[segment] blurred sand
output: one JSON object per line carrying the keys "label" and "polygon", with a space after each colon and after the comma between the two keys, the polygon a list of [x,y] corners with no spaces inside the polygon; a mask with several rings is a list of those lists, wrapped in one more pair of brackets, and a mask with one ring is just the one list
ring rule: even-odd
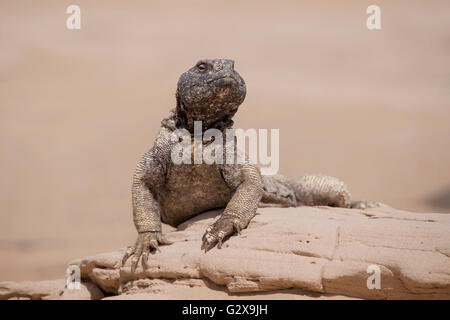
{"label": "blurred sand", "polygon": [[[202,58],[231,57],[247,83],[248,95],[236,118],[236,126],[243,128],[280,128],[280,173],[292,176],[307,173],[324,173],[338,177],[348,183],[354,198],[377,200],[398,208],[422,212],[450,212],[450,54],[450,1],[375,1],[382,8],[382,31],[368,31],[365,25],[366,9],[373,1],[286,2],[244,1],[181,1],[176,3],[161,1],[79,1],[1,1],[0,6],[0,143],[0,280],[35,280],[63,278],[66,262],[74,258],[116,249],[132,243],[136,236],[131,217],[130,185],[132,173],[138,159],[152,144],[161,120],[174,105],[174,91],[179,74]],[[73,2],[82,8],[82,29],[77,31],[65,29],[66,9]]]}

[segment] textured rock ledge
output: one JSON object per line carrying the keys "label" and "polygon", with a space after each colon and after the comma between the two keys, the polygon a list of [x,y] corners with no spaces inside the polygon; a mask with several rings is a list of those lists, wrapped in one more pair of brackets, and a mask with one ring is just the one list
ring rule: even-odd
{"label": "textured rock ledge", "polygon": [[[195,296],[173,296],[174,288],[184,288],[188,291],[197,288],[219,292],[223,296],[248,296],[260,292],[270,292],[263,297],[270,300],[272,292],[284,292],[278,290],[287,289],[291,294],[308,295],[312,297],[331,298],[335,295],[371,299],[450,299],[450,214],[422,214],[396,210],[391,208],[378,208],[365,211],[324,207],[302,207],[298,208],[262,208],[246,230],[239,236],[230,237],[221,250],[215,248],[205,254],[200,249],[202,233],[219,212],[208,212],[192,219],[179,226],[178,230],[168,233],[168,237],[175,244],[161,247],[161,252],[150,255],[147,269],[143,270],[141,265],[132,275],[129,265],[119,267],[124,250],[96,255],[73,261],[69,264],[79,266],[83,282],[82,289],[74,293],[64,287],[64,281],[27,283],[0,282],[0,298],[99,299],[105,295],[111,299],[144,298],[153,299],[178,298],[191,298]],[[371,276],[366,269],[371,265],[377,265],[381,271],[381,288],[368,290],[366,280]]]}

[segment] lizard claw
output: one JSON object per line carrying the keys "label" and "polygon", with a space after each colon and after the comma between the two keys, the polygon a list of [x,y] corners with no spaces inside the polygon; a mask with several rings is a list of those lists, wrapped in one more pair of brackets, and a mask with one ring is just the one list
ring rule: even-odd
{"label": "lizard claw", "polygon": [[158,245],[169,245],[173,243],[165,238],[160,232],[145,232],[143,233],[139,233],[138,238],[134,246],[128,247],[123,257],[122,262],[122,266],[124,266],[127,260],[131,257],[131,272],[134,273],[136,269],[140,259],[144,270],[148,267],[147,265],[148,255],[152,249],[158,252],[160,252]]}
{"label": "lizard claw", "polygon": [[240,229],[235,219],[228,217],[220,217],[219,219],[207,228],[205,233],[202,238],[202,243],[201,250],[208,251],[217,245],[218,248],[221,249],[225,239],[235,233],[235,232],[240,233]]}

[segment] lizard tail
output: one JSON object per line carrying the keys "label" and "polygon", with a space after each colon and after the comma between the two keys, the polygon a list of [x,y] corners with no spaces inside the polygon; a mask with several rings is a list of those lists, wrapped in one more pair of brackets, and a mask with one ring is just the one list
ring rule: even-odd
{"label": "lizard tail", "polygon": [[345,183],[334,177],[318,174],[314,175],[306,175],[295,178],[290,181],[290,183],[294,191],[297,202],[298,205],[317,206],[321,205],[325,206],[340,207],[344,207],[346,208],[351,207],[351,195],[348,188]]}
{"label": "lizard tail", "polygon": [[281,175],[262,176],[263,188],[263,195],[259,207],[282,207],[305,206],[325,206],[360,209],[364,209],[387,206],[381,203],[370,201],[352,201],[351,194],[346,184],[337,178],[320,174],[308,174],[292,179],[286,177]]}
{"label": "lizard tail", "polygon": [[297,178],[291,179],[281,175],[274,175],[268,176],[262,175],[263,189],[263,196],[261,200],[260,207],[274,206],[279,207],[306,206],[318,206],[351,207],[351,195],[346,185],[341,181],[333,177],[322,175],[305,175]]}

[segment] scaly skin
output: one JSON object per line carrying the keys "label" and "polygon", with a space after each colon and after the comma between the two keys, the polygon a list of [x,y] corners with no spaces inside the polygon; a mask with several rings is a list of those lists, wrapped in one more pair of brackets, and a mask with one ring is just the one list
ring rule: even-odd
{"label": "scaly skin", "polygon": [[[225,208],[223,212],[213,224],[208,227],[203,237],[202,249],[207,251],[216,245],[220,248],[224,239],[245,228],[256,213],[258,206],[274,206],[323,205],[361,208],[378,205],[370,202],[351,202],[350,193],[344,183],[335,178],[321,175],[308,175],[291,180],[280,175],[270,176],[261,176],[259,169],[247,161],[243,164],[174,164],[171,159],[171,153],[174,147],[179,141],[172,141],[174,129],[185,129],[190,140],[194,141],[194,121],[202,121],[202,127],[204,131],[212,128],[220,130],[225,136],[233,124],[232,118],[239,106],[244,100],[246,93],[245,82],[234,69],[233,60],[214,59],[200,61],[192,68],[182,74],[178,82],[176,97],[177,105],[168,118],[164,119],[153,147],[143,155],[137,166],[133,177],[132,192],[133,216],[138,235],[135,245],[128,248],[123,259],[123,264],[131,257],[131,266],[133,273],[141,257],[145,269],[150,250],[159,250],[158,245],[171,244],[161,233],[161,221],[174,226],[192,217],[210,209]],[[225,142],[223,148],[224,154],[236,145]],[[200,142],[207,146],[209,142]]]}

